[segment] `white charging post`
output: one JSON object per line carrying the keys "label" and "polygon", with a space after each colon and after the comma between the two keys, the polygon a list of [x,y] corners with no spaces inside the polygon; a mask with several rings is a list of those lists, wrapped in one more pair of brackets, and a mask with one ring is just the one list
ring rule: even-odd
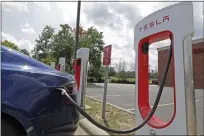
{"label": "white charging post", "polygon": [[87,48],[81,48],[79,49],[78,49],[76,54],[75,69],[75,76],[77,84],[77,89],[79,93],[78,101],[81,102],[80,105],[81,107],[85,109],[85,99],[87,83],[88,68],[89,56],[89,49]]}
{"label": "white charging post", "polygon": [[65,66],[66,58],[64,57],[60,57],[59,60],[59,64],[58,65],[59,71],[64,72],[65,72]]}
{"label": "white charging post", "polygon": [[197,135],[196,117],[195,108],[194,84],[193,77],[192,54],[192,37],[194,33],[193,14],[193,7],[192,2],[180,2],[157,11],[149,15],[137,24],[134,29],[134,44],[135,48],[136,70],[136,108],[135,112],[136,120],[136,124],[141,124],[143,121],[149,114],[151,110],[149,102],[149,88],[148,65],[148,53],[144,53],[142,48],[145,43],[149,45],[158,41],[167,39],[172,35],[172,47],[173,51],[172,56],[172,60],[174,75],[174,114],[169,122],[165,122],[163,121],[155,115],[149,120],[147,124],[136,132],[137,135]]}

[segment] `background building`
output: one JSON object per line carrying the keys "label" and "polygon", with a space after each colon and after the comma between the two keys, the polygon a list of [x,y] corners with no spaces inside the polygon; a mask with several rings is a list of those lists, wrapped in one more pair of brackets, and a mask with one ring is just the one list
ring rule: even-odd
{"label": "background building", "polygon": [[[202,39],[197,39],[192,41],[193,59],[193,72],[194,76],[195,88],[200,89],[204,89],[204,38],[200,38]],[[158,81],[160,85],[161,81],[161,80],[164,69],[168,58],[169,46],[165,47],[162,47],[157,49],[158,51]],[[166,81],[165,86],[172,87],[174,83],[173,73],[172,64],[172,60],[171,62],[170,68],[169,70]]]}

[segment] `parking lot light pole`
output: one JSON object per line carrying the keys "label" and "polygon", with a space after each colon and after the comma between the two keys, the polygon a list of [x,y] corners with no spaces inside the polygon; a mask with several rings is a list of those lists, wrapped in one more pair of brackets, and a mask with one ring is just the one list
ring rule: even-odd
{"label": "parking lot light pole", "polygon": [[78,48],[79,36],[79,30],[80,18],[80,14],[81,4],[81,0],[78,0],[77,13],[76,27],[76,31],[75,35],[76,33],[75,37],[76,35],[75,40],[75,59],[76,57],[76,53]]}

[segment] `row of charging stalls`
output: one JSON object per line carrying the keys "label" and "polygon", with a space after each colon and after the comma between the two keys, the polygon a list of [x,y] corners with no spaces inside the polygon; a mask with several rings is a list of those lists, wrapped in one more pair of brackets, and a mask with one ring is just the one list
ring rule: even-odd
{"label": "row of charging stalls", "polygon": [[[79,93],[78,98],[79,105],[83,108],[85,108],[85,104],[84,106],[85,101],[85,97],[87,81],[87,76],[89,64],[89,49],[87,48],[82,48],[78,49],[76,54],[76,58],[73,63],[73,67],[72,67],[75,72],[75,77],[74,75],[76,82],[76,88]],[[62,72],[65,72],[65,66],[66,58],[62,57],[60,58],[59,59],[59,63],[56,68],[58,70]],[[53,68],[55,68],[55,62],[51,62],[50,66]]]}
{"label": "row of charging stalls", "polygon": [[[135,133],[138,135],[193,135],[197,134],[196,126],[195,109],[195,101],[193,93],[194,88],[193,84],[192,67],[192,37],[194,33],[193,14],[193,7],[192,2],[182,2],[175,4],[157,11],[148,16],[142,20],[135,26],[134,31],[134,37],[136,73],[136,82],[135,89],[136,101],[135,116],[136,120],[136,124],[141,124],[148,116],[151,110],[149,102],[149,94],[148,71],[148,52],[147,48],[149,45],[158,41],[168,39],[171,35],[172,41],[172,48],[173,50],[172,57],[174,76],[174,113],[171,119],[167,122],[165,122],[155,115],[141,128]],[[82,108],[83,106],[86,90],[86,83],[88,66],[89,54],[89,49],[85,48],[81,48],[77,50],[76,60],[73,67],[75,71],[75,77],[77,84],[77,90],[81,92],[81,96],[79,97]],[[60,58],[59,63],[57,69],[61,71],[65,71],[65,58]]]}

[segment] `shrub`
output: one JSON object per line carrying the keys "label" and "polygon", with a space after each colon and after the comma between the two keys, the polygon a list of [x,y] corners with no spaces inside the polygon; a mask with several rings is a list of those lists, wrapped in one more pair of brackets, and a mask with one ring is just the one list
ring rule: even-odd
{"label": "shrub", "polygon": [[94,82],[94,78],[89,78],[88,77],[87,82],[93,83]]}
{"label": "shrub", "polygon": [[111,83],[115,83],[128,84],[135,84],[135,80],[123,79],[121,79],[113,78],[108,81]]}
{"label": "shrub", "polygon": [[[124,79],[120,79],[116,77],[109,77],[109,83],[113,83],[126,84],[135,84],[135,79],[133,78]],[[97,79],[99,80],[94,80],[94,78],[88,78],[88,82],[94,83],[92,82],[99,83],[104,83],[104,79],[102,78]],[[149,84],[151,85],[152,84],[151,80],[149,80]]]}
{"label": "shrub", "polygon": [[104,83],[104,79],[102,78],[100,78],[95,82],[100,83]]}

